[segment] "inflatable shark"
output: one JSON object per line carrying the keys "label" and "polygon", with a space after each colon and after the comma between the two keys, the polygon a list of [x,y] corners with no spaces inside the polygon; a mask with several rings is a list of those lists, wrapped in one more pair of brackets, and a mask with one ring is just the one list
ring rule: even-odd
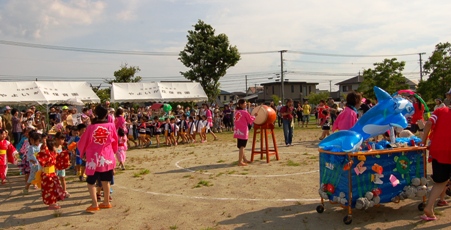
{"label": "inflatable shark", "polygon": [[323,149],[340,149],[344,152],[354,152],[358,151],[362,143],[369,138],[375,136],[382,134],[394,127],[406,128],[408,124],[407,123],[406,116],[411,116],[414,112],[414,108],[411,102],[401,97],[393,97],[385,91],[375,86],[374,90],[378,103],[364,114],[350,130],[344,130],[336,132],[326,138],[320,142],[319,147]]}

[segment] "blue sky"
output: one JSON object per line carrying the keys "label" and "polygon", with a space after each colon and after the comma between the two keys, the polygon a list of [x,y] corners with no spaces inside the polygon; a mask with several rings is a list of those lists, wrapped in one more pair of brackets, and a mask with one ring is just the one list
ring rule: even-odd
{"label": "blue sky", "polygon": [[[120,0],[100,1],[78,0],[5,0],[0,2],[0,40],[60,46],[114,50],[167,52],[179,52],[185,46],[187,32],[200,19],[213,26],[217,33],[227,33],[231,44],[236,46],[242,52],[288,50],[284,55],[284,69],[289,73],[285,76],[292,81],[318,82],[321,89],[329,89],[329,80],[332,80],[333,90],[338,89],[334,84],[353,76],[364,69],[372,67],[373,63],[393,56],[375,57],[343,57],[304,55],[290,51],[353,55],[382,55],[426,53],[422,58],[427,59],[437,43],[451,41],[451,28],[450,1],[439,0],[430,2],[418,1],[360,1],[356,0],[340,1],[310,1],[288,0],[281,1],[235,0],[167,0]],[[144,81],[183,80],[179,72],[186,69],[175,56],[143,56],[62,51],[21,47],[0,44],[0,79],[83,80],[96,84],[101,83],[103,78],[112,78],[114,72],[124,63],[140,67]],[[267,79],[280,72],[280,57],[278,53],[243,55],[241,61],[229,70],[227,75],[221,80],[223,89],[227,91],[241,91],[245,90],[244,75],[248,75],[249,85],[272,81]],[[419,79],[418,55],[396,57],[406,62],[405,74],[408,78],[414,80]]]}

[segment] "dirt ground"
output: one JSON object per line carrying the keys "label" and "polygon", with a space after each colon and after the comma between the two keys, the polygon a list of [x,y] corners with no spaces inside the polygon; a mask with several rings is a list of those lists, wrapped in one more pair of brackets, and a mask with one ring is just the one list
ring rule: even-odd
{"label": "dirt ground", "polygon": [[[279,162],[272,157],[269,164],[257,156],[255,161],[247,167],[235,166],[239,154],[231,132],[218,134],[220,141],[214,141],[210,135],[207,143],[188,144],[170,147],[135,149],[129,151],[125,171],[120,170],[116,172],[113,196],[113,208],[92,214],[83,211],[90,205],[86,184],[73,176],[68,177],[68,190],[72,196],[60,203],[63,208],[60,214],[48,210],[41,200],[40,191],[33,189],[27,197],[21,194],[24,183],[16,168],[12,166],[10,172],[10,182],[0,187],[0,229],[86,229],[94,227],[101,229],[320,229],[436,229],[449,228],[449,219],[451,212],[448,208],[436,208],[439,220],[427,223],[420,221],[419,217],[422,213],[416,209],[421,200],[406,200],[396,204],[390,203],[365,210],[353,210],[353,221],[351,225],[344,225],[343,220],[347,212],[340,207],[327,203],[325,213],[318,214],[315,209],[320,202],[318,193],[319,181],[317,143],[321,131],[312,125],[309,129],[295,128],[293,146],[289,147],[284,146],[282,129],[276,128],[276,137],[279,148]],[[251,136],[246,149],[246,154],[250,159],[252,140]]]}

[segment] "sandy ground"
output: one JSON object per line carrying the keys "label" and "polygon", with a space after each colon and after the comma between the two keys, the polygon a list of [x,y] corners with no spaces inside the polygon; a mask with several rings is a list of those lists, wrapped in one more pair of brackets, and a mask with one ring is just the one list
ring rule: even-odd
{"label": "sandy ground", "polygon": [[[219,133],[220,141],[211,141],[201,144],[185,144],[180,146],[129,150],[126,171],[117,171],[115,178],[113,208],[92,214],[84,212],[90,203],[85,182],[80,182],[73,176],[69,176],[68,189],[72,196],[59,204],[64,208],[60,214],[48,210],[41,200],[40,191],[31,189],[31,195],[23,196],[21,192],[24,184],[22,176],[18,176],[18,171],[12,166],[10,182],[0,187],[0,229],[86,229],[94,227],[101,229],[317,229],[321,228],[334,229],[432,229],[450,228],[449,219],[451,212],[448,208],[437,208],[439,220],[426,223],[419,220],[421,214],[417,207],[421,200],[405,200],[398,204],[390,203],[364,211],[360,210],[353,210],[353,221],[351,225],[344,225],[343,218],[348,212],[340,207],[327,203],[325,212],[319,215],[315,209],[320,202],[317,191],[319,184],[317,141],[321,131],[313,126],[308,129],[295,128],[293,147],[283,147],[283,135],[280,129],[276,128],[276,137],[279,148],[280,161],[276,161],[272,156],[269,164],[257,157],[253,163],[246,167],[235,166],[238,156],[236,145],[231,133]],[[250,137],[246,152],[249,159],[252,141]],[[214,139],[208,135],[209,140]]]}

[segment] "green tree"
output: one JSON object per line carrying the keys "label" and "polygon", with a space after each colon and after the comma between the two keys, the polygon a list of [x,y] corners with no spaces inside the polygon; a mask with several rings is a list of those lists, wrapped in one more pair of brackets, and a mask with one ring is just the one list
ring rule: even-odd
{"label": "green tree", "polygon": [[197,24],[193,26],[194,30],[188,31],[187,37],[188,41],[183,51],[179,53],[179,59],[189,70],[184,72],[180,72],[184,77],[192,81],[199,82],[203,88],[209,99],[211,101],[215,100],[220,93],[219,86],[220,86],[219,79],[225,75],[228,68],[235,66],[240,59],[240,55],[236,46],[231,46],[229,42],[228,37],[224,34],[215,35],[215,31],[213,27],[199,20]]}
{"label": "green tree", "polygon": [[[141,69],[137,66],[130,66],[126,63],[122,65],[121,64],[121,69],[118,70],[114,72],[114,79],[104,79],[104,82],[110,84],[110,85],[114,83],[126,83],[131,82],[129,83],[140,82],[143,78],[139,76],[135,76],[140,70]],[[109,88],[101,89],[93,87],[92,87],[94,91],[101,100],[103,102],[110,100],[111,96],[111,89]]]}
{"label": "green tree", "polygon": [[451,86],[451,45],[449,42],[437,44],[433,53],[425,63],[424,66],[424,73],[428,76],[427,80],[420,82],[417,90],[425,101],[431,101],[438,97],[442,98],[446,92],[448,92]]}
{"label": "green tree", "polygon": [[114,72],[114,79],[105,79],[105,83],[111,84],[114,83],[133,83],[140,82],[143,78],[139,76],[135,76],[140,70],[141,69],[137,66],[130,66],[126,63],[122,65],[121,64],[121,69],[118,70]]}
{"label": "green tree", "polygon": [[330,96],[330,93],[328,92],[321,92],[319,93],[313,93],[309,94],[308,99],[309,104],[319,104],[320,100],[323,100],[327,102],[327,100]]}
{"label": "green tree", "polygon": [[278,105],[279,103],[279,101],[281,101],[280,97],[278,95],[273,95],[271,96],[273,101],[275,105]]}
{"label": "green tree", "polygon": [[374,63],[374,69],[369,68],[364,70],[363,74],[364,80],[359,86],[358,91],[363,93],[364,97],[375,98],[373,87],[377,86],[392,94],[399,90],[408,88],[407,79],[403,76],[402,72],[405,66],[405,61],[398,62],[396,58],[390,59],[384,59],[383,62],[378,63]]}

